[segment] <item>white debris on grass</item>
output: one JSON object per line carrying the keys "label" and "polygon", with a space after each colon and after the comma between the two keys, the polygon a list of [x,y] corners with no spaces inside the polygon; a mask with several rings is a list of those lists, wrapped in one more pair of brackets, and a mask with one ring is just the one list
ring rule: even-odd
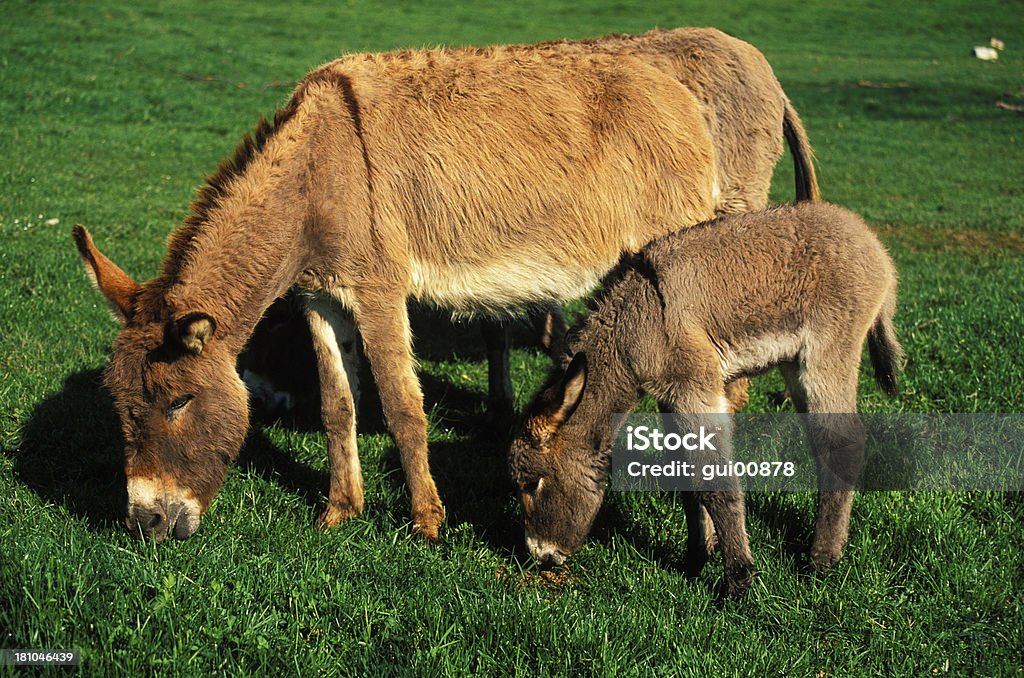
{"label": "white debris on grass", "polygon": [[977,59],[988,61],[993,61],[998,59],[998,51],[992,47],[978,46],[973,48],[972,53]]}

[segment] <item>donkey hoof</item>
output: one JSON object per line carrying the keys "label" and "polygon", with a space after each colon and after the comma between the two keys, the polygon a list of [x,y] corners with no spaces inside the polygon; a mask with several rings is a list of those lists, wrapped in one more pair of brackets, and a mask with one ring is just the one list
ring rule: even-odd
{"label": "donkey hoof", "polygon": [[357,508],[347,504],[330,502],[318,519],[317,524],[320,529],[329,529],[335,527],[344,521],[357,516],[361,514],[361,508]]}
{"label": "donkey hoof", "polygon": [[445,510],[439,502],[437,505],[428,507],[426,509],[413,511],[413,518],[412,533],[420,535],[432,542],[437,542],[440,529],[445,517]]}

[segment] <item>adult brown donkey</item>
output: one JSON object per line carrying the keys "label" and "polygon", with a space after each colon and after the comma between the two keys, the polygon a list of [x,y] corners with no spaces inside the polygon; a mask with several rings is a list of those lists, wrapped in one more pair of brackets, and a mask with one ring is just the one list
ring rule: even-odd
{"label": "adult brown donkey", "polygon": [[[614,35],[578,41],[562,41],[518,48],[585,55],[598,54],[628,54],[662,71],[693,92],[702,105],[701,111],[711,135],[719,192],[714,201],[716,214],[739,213],[767,208],[772,174],[782,152],[784,137],[788,143],[794,160],[796,199],[818,199],[818,189],[809,145],[801,123],[764,56],[751,45],[712,28],[679,28],[670,30],[655,30],[639,35]],[[498,421],[506,421],[512,413],[512,386],[508,370],[508,323],[483,321],[489,368],[488,411]],[[343,358],[350,367],[357,363],[352,326],[341,329]],[[266,378],[263,388],[277,382],[274,364],[247,363],[257,382]],[[746,399],[745,379],[729,390],[737,405]],[[559,326],[561,316],[546,316],[548,331]],[[269,323],[255,330],[264,337]]]}
{"label": "adult brown donkey", "polygon": [[705,109],[692,91],[639,58],[547,46],[446,49],[346,56],[314,71],[302,81],[271,123],[263,122],[201,191],[185,224],[172,235],[161,275],[140,286],[96,249],[84,227],[75,227],[75,239],[96,283],[123,324],[105,378],[121,418],[126,442],[129,528],[143,536],[192,535],[244,439],[248,424],[247,394],[234,362],[264,310],[291,286],[308,292],[307,312],[318,357],[330,462],[330,494],[320,524],[330,526],[363,510],[363,491],[356,444],[354,409],[335,335],[349,308],[360,331],[410,489],[414,530],[435,539],[445,514],[427,463],[426,420],[412,353],[406,305],[409,296],[457,311],[499,314],[529,305],[552,303],[584,294],[628,251],[675,227],[708,219],[726,201]]}

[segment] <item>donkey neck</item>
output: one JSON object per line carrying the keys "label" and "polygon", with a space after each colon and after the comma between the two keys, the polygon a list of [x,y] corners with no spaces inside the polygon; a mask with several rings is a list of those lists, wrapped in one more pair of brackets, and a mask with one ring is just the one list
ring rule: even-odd
{"label": "donkey neck", "polygon": [[[162,277],[163,302],[172,320],[196,313],[214,318],[217,338],[226,341],[234,353],[241,350],[266,308],[295,282],[309,255],[303,235],[309,212],[307,193],[307,144],[299,140],[299,134],[271,129],[262,140],[243,142],[248,156],[240,160],[241,146],[233,163],[224,165],[193,206],[194,213],[172,237]],[[296,120],[287,120],[284,125],[297,126]]]}
{"label": "donkey neck", "polygon": [[584,395],[570,422],[576,420],[581,429],[578,434],[586,439],[591,449],[601,456],[601,463],[607,465],[609,452],[614,435],[612,415],[629,413],[637,405],[643,391],[643,383],[634,370],[636,353],[643,350],[637,340],[644,336],[654,336],[663,331],[662,307],[659,293],[649,275],[621,264],[606,277],[604,291],[595,298],[596,306],[584,322],[571,332],[570,348],[573,353],[583,352],[587,355],[588,373]]}

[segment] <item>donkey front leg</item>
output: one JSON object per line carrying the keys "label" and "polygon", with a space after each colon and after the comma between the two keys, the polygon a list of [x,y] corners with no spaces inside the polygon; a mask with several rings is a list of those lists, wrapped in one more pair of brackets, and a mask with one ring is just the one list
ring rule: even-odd
{"label": "donkey front leg", "polygon": [[413,530],[432,540],[436,540],[445,514],[428,464],[427,425],[422,392],[414,368],[409,321],[405,297],[390,291],[376,291],[359,293],[354,304],[356,320],[378,389],[385,419],[398,447],[411,498]]}
{"label": "donkey front leg", "polygon": [[306,300],[306,313],[317,358],[321,389],[322,419],[328,438],[330,481],[328,505],[318,520],[321,527],[335,527],[341,521],[359,515],[363,510],[364,498],[356,435],[355,404],[351,385],[342,351],[342,342],[351,339],[351,317],[329,298],[315,297]]}
{"label": "donkey front leg", "polygon": [[699,575],[704,566],[710,559],[714,552],[717,538],[713,524],[704,506],[698,493],[688,491],[683,493],[683,502],[687,527],[687,552],[686,573],[688,577],[694,578]]}

